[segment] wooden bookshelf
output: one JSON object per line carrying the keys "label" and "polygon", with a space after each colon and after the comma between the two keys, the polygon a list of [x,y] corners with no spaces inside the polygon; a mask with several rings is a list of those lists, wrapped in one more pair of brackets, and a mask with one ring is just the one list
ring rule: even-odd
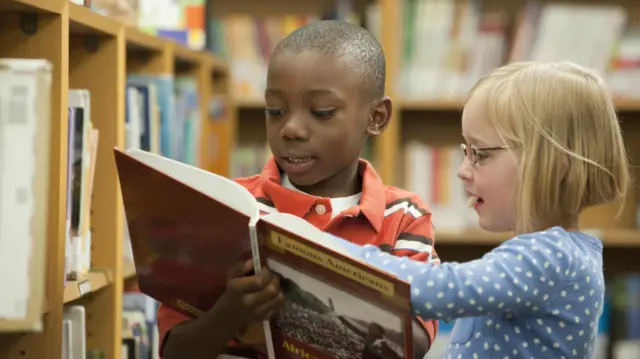
{"label": "wooden bookshelf", "polygon": [[[403,146],[409,140],[416,139],[435,145],[456,145],[461,142],[460,120],[464,99],[455,97],[428,99],[403,97],[398,88],[403,58],[402,43],[404,0],[378,0],[381,20],[381,34],[380,41],[386,55],[387,71],[386,93],[392,98],[394,106],[393,118],[385,132],[375,140],[375,157],[379,174],[386,183],[404,187],[402,166]],[[612,205],[596,207],[585,212],[581,219],[582,225],[587,228],[599,228],[601,237],[606,247],[640,251],[640,232],[636,225],[636,209],[639,204],[637,185],[630,190],[623,212],[616,220],[617,207]],[[241,13],[252,16],[319,14],[333,3],[329,1],[293,6],[294,0],[278,0],[272,9],[267,9],[254,1],[215,3],[209,9],[209,17],[223,17],[229,14]],[[262,144],[266,141],[264,121],[264,100],[259,96],[249,97],[239,96],[236,100],[238,126],[243,130],[236,133],[235,144],[239,146]],[[633,163],[633,174],[636,179],[640,177],[638,157],[640,157],[640,99],[615,98],[615,104],[622,120],[624,134]],[[484,251],[508,237],[471,231],[452,232],[436,232],[437,247],[443,247],[443,260],[458,260],[458,254],[464,246],[480,245]],[[489,0],[484,2],[483,12],[499,9],[505,9],[512,20],[517,12],[526,3],[522,0]],[[620,4],[628,10],[630,21],[637,24],[640,18],[640,6],[629,0],[602,1],[594,0],[588,4]],[[355,11],[364,17],[363,7],[376,1],[361,0],[353,2]],[[559,0],[549,0],[542,3],[562,2]],[[476,258],[482,252],[475,251]]]}
{"label": "wooden bookshelf", "polygon": [[[3,0],[0,6],[0,57],[45,58],[52,62],[52,134],[47,256],[45,303],[43,310],[43,328],[42,332],[4,333],[0,324],[0,358],[14,359],[29,359],[60,358],[62,343],[62,315],[64,306],[71,303],[86,306],[87,350],[97,349],[104,352],[106,358],[120,358],[122,341],[122,298],[124,281],[136,277],[134,264],[123,260],[122,227],[125,219],[112,149],[124,145],[126,75],[136,73],[192,76],[197,79],[203,122],[209,123],[207,105],[213,97],[228,99],[228,69],[225,63],[209,53],[192,51],[169,40],[155,37],[65,0]],[[65,235],[67,143],[67,114],[68,90],[77,88],[88,89],[91,94],[91,122],[100,132],[91,213],[92,241],[91,271],[64,286],[65,268]],[[203,128],[202,141],[213,136],[226,138],[233,126],[227,123],[232,116],[216,119],[222,125]],[[220,173],[227,173],[228,161],[212,160],[203,152],[200,167],[208,166]],[[229,157],[228,144],[216,148],[221,157]]]}

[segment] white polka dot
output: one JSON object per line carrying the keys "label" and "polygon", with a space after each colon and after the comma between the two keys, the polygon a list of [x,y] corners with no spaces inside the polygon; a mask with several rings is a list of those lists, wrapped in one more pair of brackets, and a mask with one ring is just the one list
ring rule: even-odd
{"label": "white polka dot", "polygon": [[427,287],[432,287],[434,286],[434,282],[431,280],[430,279],[427,283]]}
{"label": "white polka dot", "polygon": [[413,279],[413,276],[412,275],[408,275],[407,277],[407,281],[408,283],[412,283]]}

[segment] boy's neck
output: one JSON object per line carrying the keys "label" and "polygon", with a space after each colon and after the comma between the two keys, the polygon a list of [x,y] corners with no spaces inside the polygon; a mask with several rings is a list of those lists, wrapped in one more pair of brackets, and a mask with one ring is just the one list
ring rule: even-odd
{"label": "boy's neck", "polygon": [[301,186],[292,182],[292,184],[299,190],[308,194],[319,197],[332,198],[347,197],[361,192],[362,188],[362,181],[359,170],[359,161],[356,161],[355,163],[343,169],[332,176],[313,185],[307,186]]}

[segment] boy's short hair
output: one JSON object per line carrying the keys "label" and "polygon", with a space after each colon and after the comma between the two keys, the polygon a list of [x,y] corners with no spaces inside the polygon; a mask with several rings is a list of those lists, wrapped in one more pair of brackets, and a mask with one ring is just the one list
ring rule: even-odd
{"label": "boy's short hair", "polygon": [[384,53],[380,44],[374,36],[367,30],[360,26],[341,21],[329,20],[312,22],[295,30],[278,43],[272,53],[272,58],[285,51],[291,51],[298,53],[309,51],[314,51],[337,58],[346,57],[353,61],[354,71],[358,71],[362,77],[365,92],[370,99],[376,99],[384,96],[386,68]]}
{"label": "boy's short hair", "polygon": [[519,162],[519,189],[517,207],[516,233],[539,231],[558,224],[571,225],[567,222],[577,217],[582,210],[592,206],[624,199],[629,181],[628,161],[620,126],[611,96],[599,74],[572,63],[566,62],[545,63],[519,62],[503,66],[478,82],[468,96],[480,96],[485,102],[488,117],[508,146],[511,147]]}

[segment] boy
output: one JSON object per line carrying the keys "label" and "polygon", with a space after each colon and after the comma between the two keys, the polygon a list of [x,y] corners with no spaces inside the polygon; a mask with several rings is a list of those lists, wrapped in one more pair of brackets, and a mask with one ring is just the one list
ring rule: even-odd
{"label": "boy", "polygon": [[[433,247],[433,229],[430,212],[416,195],[384,184],[370,165],[359,157],[368,137],[379,135],[389,123],[392,109],[391,100],[384,95],[385,77],[385,59],[380,45],[368,31],[358,26],[336,21],[318,21],[305,26],[293,32],[276,46],[270,59],[265,95],[267,136],[273,155],[260,175],[235,180],[250,191],[260,203],[264,213],[285,212],[301,217],[323,230],[358,244],[375,244],[385,251],[419,260],[438,260]],[[267,269],[256,276],[250,276],[252,262],[240,263],[231,272],[227,291],[206,316],[187,322],[187,317],[163,305],[158,311],[158,323],[164,359],[181,358],[215,358],[223,352],[244,358],[258,357],[254,351],[235,343],[228,344],[248,325],[268,317],[282,305],[283,300],[278,281]],[[435,337],[437,321],[421,322],[414,335],[416,343],[425,352]]]}

